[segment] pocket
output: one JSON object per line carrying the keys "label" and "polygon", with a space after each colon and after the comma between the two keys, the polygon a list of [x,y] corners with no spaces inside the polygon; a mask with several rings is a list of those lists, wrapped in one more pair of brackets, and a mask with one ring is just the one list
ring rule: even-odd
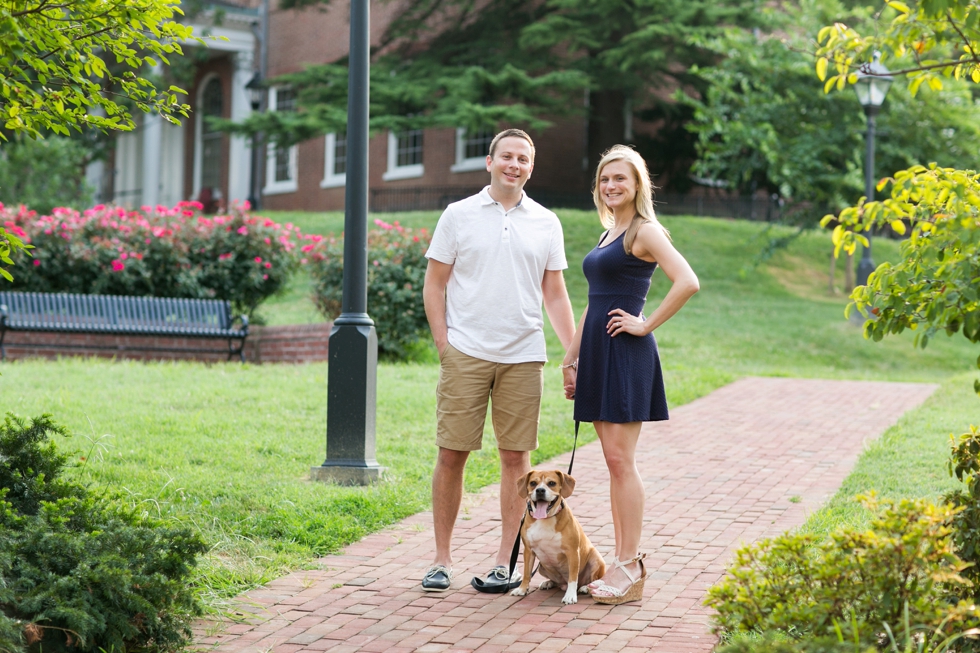
{"label": "pocket", "polygon": [[452,349],[454,351],[456,350],[447,342],[445,349],[439,354],[439,358],[440,362],[444,362],[449,355]]}

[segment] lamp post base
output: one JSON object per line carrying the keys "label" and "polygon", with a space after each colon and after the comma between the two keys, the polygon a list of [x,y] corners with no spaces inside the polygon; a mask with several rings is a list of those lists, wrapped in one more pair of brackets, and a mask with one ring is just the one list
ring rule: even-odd
{"label": "lamp post base", "polygon": [[858,286],[865,286],[867,285],[870,274],[875,271],[876,267],[869,254],[869,250],[866,250],[866,254],[860,259],[857,270],[857,277],[856,282]]}
{"label": "lamp post base", "polygon": [[376,464],[364,466],[345,466],[324,464],[320,466],[311,467],[310,479],[314,481],[335,483],[341,485],[357,485],[362,486],[377,483],[383,480],[383,473],[387,469]]}

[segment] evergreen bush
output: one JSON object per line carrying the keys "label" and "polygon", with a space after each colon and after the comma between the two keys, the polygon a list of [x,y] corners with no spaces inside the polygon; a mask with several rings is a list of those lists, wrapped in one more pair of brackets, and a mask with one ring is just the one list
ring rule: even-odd
{"label": "evergreen bush", "polygon": [[[415,231],[402,227],[397,221],[391,225],[381,220],[374,220],[378,228],[368,233],[368,313],[375,322],[379,349],[382,354],[394,358],[409,358],[414,346],[429,333],[422,292],[427,263],[425,253],[431,238],[426,229]],[[308,262],[315,286],[314,301],[321,313],[329,319],[338,317],[342,310],[343,286],[344,244],[343,237],[306,236],[309,242],[302,247],[303,261]]]}
{"label": "evergreen bush", "polygon": [[146,207],[133,211],[103,205],[81,212],[68,208],[57,208],[49,215],[39,215],[23,206],[14,209],[0,204],[0,226],[34,246],[30,256],[22,253],[15,259],[13,290],[189,298],[211,298],[231,301],[236,311],[251,314],[263,300],[284,288],[297,264],[293,251],[300,235],[298,228],[250,214],[246,207],[234,207],[228,215],[203,216],[198,202],[181,202],[176,207]]}
{"label": "evergreen bush", "polygon": [[59,452],[49,436],[68,434],[45,415],[26,422],[9,414],[0,428],[0,652],[13,653],[71,651],[81,653],[169,652],[180,650],[190,642],[189,620],[201,611],[187,580],[199,554],[207,550],[200,538],[190,530],[152,518],[108,492],[96,492],[63,475],[71,457]]}

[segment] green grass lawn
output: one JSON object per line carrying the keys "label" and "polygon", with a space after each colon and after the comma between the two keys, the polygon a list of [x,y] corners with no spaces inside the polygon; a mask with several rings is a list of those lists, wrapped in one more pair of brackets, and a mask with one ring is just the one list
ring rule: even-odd
{"label": "green grass lawn", "polygon": [[[49,412],[76,434],[69,444],[85,459],[79,472],[90,481],[117,487],[150,511],[195,525],[214,546],[197,579],[202,593],[213,606],[245,589],[295,568],[316,564],[314,558],[428,506],[430,476],[434,460],[434,389],[439,368],[431,363],[380,365],[377,438],[379,462],[389,468],[389,481],[373,488],[344,488],[308,482],[309,467],[322,463],[325,451],[326,365],[263,365],[115,362],[66,359],[57,362],[31,361],[3,364],[0,388],[4,409],[26,416]],[[911,413],[863,457],[837,502],[840,511],[826,514],[814,527],[858,518],[846,498],[865,487],[879,487],[884,493],[933,495],[948,485],[942,465],[947,434],[964,430],[980,407],[969,388],[976,351],[964,338],[936,338],[925,351],[914,349],[908,336],[873,344],[863,339],[859,328],[842,319],[846,299],[826,292],[830,247],[828,234],[806,234],[764,266],[751,266],[763,244],[763,225],[745,222],[676,217],[663,220],[701,279],[702,290],[678,316],[658,331],[671,405],[680,405],[744,375],[774,375],[940,382],[944,389],[925,406]],[[552,364],[547,371],[537,462],[571,448],[571,404],[562,398],[559,370]],[[566,278],[577,314],[584,308],[586,287],[579,264],[601,231],[592,212],[561,211],[570,266]],[[308,297],[310,279],[300,273],[286,293],[263,306],[262,313],[269,324],[319,320]],[[491,435],[467,468],[467,490],[497,481],[498,470]],[[308,232],[341,232],[343,215],[273,213],[274,219],[296,223]],[[412,227],[433,227],[439,213],[427,212],[381,216]],[[897,255],[897,244],[878,240],[874,251],[878,262]],[[660,272],[649,297],[652,307],[666,289]],[[553,360],[561,356],[560,344],[548,328],[549,353]],[[591,429],[584,429],[585,442],[595,438]]]}

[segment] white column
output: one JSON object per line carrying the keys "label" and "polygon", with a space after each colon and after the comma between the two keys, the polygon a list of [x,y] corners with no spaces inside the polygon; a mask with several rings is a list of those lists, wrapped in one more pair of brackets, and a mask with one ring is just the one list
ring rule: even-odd
{"label": "white column", "polygon": [[143,162],[142,171],[142,195],[141,204],[155,207],[159,202],[161,162],[162,120],[158,113],[152,113],[143,114],[143,128],[142,137],[143,145],[142,158]]}
{"label": "white column", "polygon": [[[251,150],[249,138],[238,136],[231,136],[230,143],[228,181],[229,203],[243,201],[249,197]],[[234,59],[234,70],[231,89],[231,120],[240,121],[248,117],[251,112],[250,98],[246,85],[251,79],[254,73],[253,66],[253,53],[250,51],[236,52]]]}

